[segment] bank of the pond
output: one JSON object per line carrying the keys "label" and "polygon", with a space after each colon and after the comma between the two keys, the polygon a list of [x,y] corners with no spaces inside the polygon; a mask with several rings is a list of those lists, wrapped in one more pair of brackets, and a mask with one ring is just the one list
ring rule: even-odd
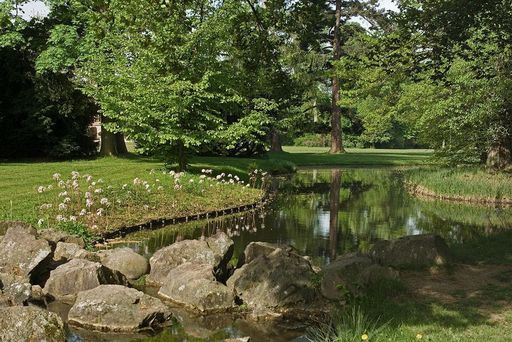
{"label": "bank of the pond", "polygon": [[[226,158],[214,165],[203,163],[203,170],[199,164],[195,164],[192,171],[184,174],[168,172],[160,160],[132,155],[124,158],[105,158],[60,162],[22,162],[0,163],[0,219],[26,221],[44,227],[51,225],[63,226],[66,230],[80,232],[80,225],[86,225],[90,234],[97,235],[123,227],[138,225],[164,218],[169,219],[200,215],[225,209],[244,207],[261,201],[264,195],[261,185],[261,172],[256,175],[249,175],[249,169],[263,168],[266,162],[258,163],[247,159],[243,164],[234,158],[232,163]],[[229,173],[221,171],[230,166],[238,172]]]}
{"label": "bank of the pond", "polygon": [[464,168],[444,168],[438,169],[424,168],[405,171],[405,182],[409,192],[416,195],[444,200],[474,203],[491,204],[512,205],[512,175],[505,173],[492,173],[484,169],[475,167],[468,167]]}

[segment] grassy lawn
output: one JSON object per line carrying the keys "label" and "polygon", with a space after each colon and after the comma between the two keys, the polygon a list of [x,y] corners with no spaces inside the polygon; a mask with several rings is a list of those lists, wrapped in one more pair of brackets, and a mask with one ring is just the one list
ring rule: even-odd
{"label": "grassy lawn", "polygon": [[[248,167],[260,165],[248,160],[226,166],[229,161],[221,160],[216,166],[205,160],[195,166],[196,174],[187,173],[179,179],[180,189],[175,189],[176,181],[175,177],[163,174],[163,163],[156,159],[131,155],[124,158],[104,158],[59,162],[18,162],[0,163],[0,219],[22,220],[34,223],[43,218],[46,222],[42,226],[55,223],[56,216],[61,214],[65,218],[76,217],[78,222],[84,222],[85,216],[89,217],[86,225],[96,233],[122,226],[136,224],[163,217],[175,217],[195,214],[256,202],[262,195],[262,190],[246,187]],[[224,169],[233,170],[233,176],[240,173],[245,181],[242,186],[241,180],[229,184],[228,173],[223,178],[226,184],[210,177],[218,174]],[[71,171],[76,171],[81,175],[76,179],[79,184],[75,192],[72,188]],[[201,167],[208,168],[213,166],[215,171],[210,175],[200,175]],[[86,209],[86,192],[89,192],[94,205]],[[63,182],[60,187],[58,182],[51,177],[57,173],[61,175]],[[58,208],[65,198],[69,199],[61,213]],[[82,209],[89,211],[91,215],[78,215]],[[40,209],[41,204],[51,204],[51,208]],[[84,179],[88,175],[93,177],[89,183]],[[106,206],[100,206],[100,201],[105,198]],[[139,178],[138,185],[134,184],[134,178]],[[102,216],[95,215],[100,208]],[[38,193],[40,185],[45,189]],[[60,196],[65,191],[69,194]]]}
{"label": "grassy lawn", "polygon": [[286,160],[292,162],[298,166],[366,166],[419,165],[428,163],[428,158],[431,154],[431,150],[411,149],[407,150],[389,149],[347,149],[347,153],[334,155],[328,154],[328,148],[310,147],[284,146],[284,153],[270,153],[271,158]]}
{"label": "grassy lawn", "polygon": [[425,169],[408,170],[405,174],[406,181],[419,187],[419,193],[424,192],[433,196],[446,197],[453,197],[453,199],[457,199],[477,202],[492,201],[496,199],[507,200],[512,201],[512,174],[500,173],[490,173],[483,169],[476,167],[464,167],[466,168],[433,169],[429,168]]}

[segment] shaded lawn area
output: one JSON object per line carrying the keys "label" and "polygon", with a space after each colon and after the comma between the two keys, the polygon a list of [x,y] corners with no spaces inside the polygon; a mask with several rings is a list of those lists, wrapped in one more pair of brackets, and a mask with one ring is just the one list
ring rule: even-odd
{"label": "shaded lawn area", "polygon": [[284,146],[282,153],[269,153],[271,158],[286,160],[294,163],[298,166],[380,166],[420,165],[428,163],[428,158],[432,155],[432,150],[418,149],[347,149],[347,153],[333,155],[328,153],[328,148],[312,147]]}
{"label": "shaded lawn area", "polygon": [[400,270],[400,282],[382,283],[371,286],[364,296],[355,301],[371,322],[378,322],[376,326],[382,326],[382,330],[373,333],[369,332],[370,341],[387,341],[391,342],[424,341],[449,342],[512,341],[512,251],[509,247],[512,235],[510,231],[505,230],[491,234],[484,234],[465,243],[454,243],[450,246],[455,259],[455,264],[447,268],[424,270]]}

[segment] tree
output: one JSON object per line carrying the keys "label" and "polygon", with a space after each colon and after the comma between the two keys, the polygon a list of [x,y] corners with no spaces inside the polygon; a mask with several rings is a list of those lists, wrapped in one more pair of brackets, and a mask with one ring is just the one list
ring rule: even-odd
{"label": "tree", "polygon": [[[331,125],[331,145],[329,153],[333,154],[338,153],[344,153],[345,151],[343,147],[341,125],[341,110],[339,106],[340,96],[340,88],[339,79],[335,71],[332,77],[332,102]],[[341,43],[340,30],[341,22],[342,0],[335,0],[335,23],[333,31],[333,61],[335,62],[339,60],[341,56]]]}
{"label": "tree", "polygon": [[[69,81],[74,83],[74,87],[78,90],[77,80],[75,70],[79,65],[83,58],[93,51],[93,42],[84,40],[80,34],[86,27],[87,17],[87,9],[95,8],[93,2],[89,1],[80,2],[74,1],[68,2],[60,0],[49,0],[48,4],[51,10],[49,16],[45,20],[48,24],[50,33],[46,48],[41,51],[36,60],[36,68],[38,72],[43,75],[53,73],[66,74]],[[114,132],[108,129],[108,123],[110,120],[102,115],[96,110],[95,115],[99,117],[102,125],[101,138],[100,155],[109,156],[128,153],[123,133],[121,132]],[[105,5],[100,2],[96,4],[98,9]],[[101,35],[95,38],[101,40]]]}
{"label": "tree", "polygon": [[0,147],[0,156],[9,158],[20,157],[43,157],[66,158],[93,154],[95,147],[91,138],[87,134],[87,129],[92,120],[95,106],[88,98],[75,89],[66,74],[56,73],[38,74],[35,68],[36,58],[46,46],[47,32],[51,26],[51,22],[34,18],[28,21],[20,17],[22,1],[5,1],[0,3],[0,80],[0,101],[2,109],[0,111],[0,133],[5,140]]}

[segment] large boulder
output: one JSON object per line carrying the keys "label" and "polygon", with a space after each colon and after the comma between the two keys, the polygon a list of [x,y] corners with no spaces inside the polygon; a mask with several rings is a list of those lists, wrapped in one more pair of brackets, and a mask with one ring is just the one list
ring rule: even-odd
{"label": "large boulder", "polygon": [[66,340],[66,337],[63,320],[56,314],[33,306],[16,306],[18,307],[0,308],[0,341],[4,342],[19,341],[57,342],[62,342]]}
{"label": "large boulder", "polygon": [[27,229],[31,229],[32,227],[30,223],[19,221],[0,221],[0,235],[5,235],[6,233],[9,228],[17,226],[18,227],[23,227]]}
{"label": "large boulder", "polygon": [[348,292],[355,294],[369,285],[383,279],[398,279],[398,273],[390,268],[374,264],[371,258],[355,253],[350,253],[339,257],[333,262],[324,268],[321,286],[321,292],[324,297],[334,300],[340,299]]}
{"label": "large boulder", "polygon": [[[2,291],[4,298],[8,301],[10,305],[25,305],[32,296],[32,286],[28,280],[24,279],[14,279],[7,283],[2,283]],[[2,278],[1,274],[0,278]]]}
{"label": "large boulder", "polygon": [[102,285],[93,289],[80,292],[78,295],[75,303],[69,311],[68,319],[70,324],[101,331],[118,332],[133,332],[159,324],[169,319],[170,313],[168,309],[159,299],[152,297],[137,290],[118,285]]}
{"label": "large boulder", "polygon": [[208,264],[196,264],[187,262],[171,270],[166,281],[160,289],[158,294],[163,297],[191,309],[203,312],[211,312],[226,311],[232,309],[234,305],[234,295],[233,290],[218,282],[215,277],[213,266]]}
{"label": "large boulder", "polygon": [[113,270],[119,271],[121,273],[126,276],[127,279],[133,280],[137,279],[149,272],[149,263],[147,259],[141,255],[133,251],[131,248],[126,247],[124,248],[117,248],[112,250],[100,251],[101,263],[105,266]]}
{"label": "large boulder", "polygon": [[385,240],[377,241],[371,249],[369,255],[380,264],[400,268],[418,268],[445,265],[450,262],[451,258],[448,246],[442,238],[437,235],[430,234],[406,236],[396,240]]}
{"label": "large boulder", "polygon": [[53,261],[67,261],[78,258],[85,259],[91,259],[93,254],[93,253],[89,252],[83,248],[79,245],[74,243],[61,242],[57,242],[53,256]]}
{"label": "large boulder", "polygon": [[243,302],[258,315],[267,312],[278,312],[290,309],[305,309],[319,298],[319,293],[314,284],[315,273],[307,260],[293,252],[278,248],[270,254],[260,256],[236,270],[232,277],[228,279],[227,284]]}
{"label": "large boulder", "polygon": [[186,240],[178,242],[157,251],[150,260],[150,266],[151,270],[147,280],[148,284],[162,285],[166,280],[169,273],[172,269],[186,262],[190,262],[198,264],[207,264],[213,266],[217,277],[220,278],[226,274],[226,267],[233,253],[233,241],[225,234],[221,232],[205,240]]}
{"label": "large boulder", "polygon": [[100,285],[105,284],[116,284],[127,285],[127,280],[120,272],[114,271],[98,263],[82,259],[74,259],[69,262],[58,267],[50,273],[50,276],[45,285],[44,289],[44,293],[56,299],[67,301],[72,301],[79,292],[95,288]]}
{"label": "large boulder", "polygon": [[13,224],[8,228],[4,237],[0,243],[0,272],[5,273],[9,273],[20,276],[34,276],[37,272],[36,268],[50,255],[52,251],[50,246],[46,240],[36,238],[37,234],[35,229],[24,224]]}
{"label": "large boulder", "polygon": [[294,251],[293,247],[285,245],[281,245],[265,242],[251,242],[245,247],[243,258],[244,263],[249,263],[260,256],[264,256],[270,254],[279,248],[290,252]]}
{"label": "large boulder", "polygon": [[38,232],[39,237],[46,240],[54,247],[56,246],[58,242],[71,243],[76,244],[83,248],[85,247],[85,243],[83,239],[77,236],[71,235],[65,232],[59,230],[51,229],[45,229]]}

